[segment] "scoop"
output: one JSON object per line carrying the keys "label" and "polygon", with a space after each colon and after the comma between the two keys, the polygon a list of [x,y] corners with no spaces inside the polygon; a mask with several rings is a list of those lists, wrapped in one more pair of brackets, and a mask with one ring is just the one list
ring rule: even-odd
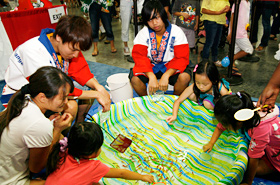
{"label": "scoop", "polygon": [[208,161],[212,159],[211,155],[207,152],[203,152],[200,154],[200,158],[206,161]]}
{"label": "scoop", "polygon": [[[249,109],[247,108],[238,110],[234,115],[234,118],[239,121],[245,121],[250,119],[254,116],[254,112],[260,110],[261,108],[262,107],[257,107],[259,108],[256,108],[252,110],[253,109]],[[268,106],[269,105],[264,105],[263,108]]]}

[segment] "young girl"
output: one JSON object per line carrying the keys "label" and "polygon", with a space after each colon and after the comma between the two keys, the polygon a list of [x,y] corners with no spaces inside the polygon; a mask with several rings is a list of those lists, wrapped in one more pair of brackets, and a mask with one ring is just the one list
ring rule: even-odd
{"label": "young girl", "polygon": [[24,86],[12,96],[6,109],[0,115],[0,184],[44,184],[44,181],[34,180],[29,179],[30,172],[37,173],[41,171],[46,165],[48,155],[53,144],[57,142],[62,134],[60,132],[71,125],[72,117],[69,113],[65,113],[61,116],[53,115],[49,119],[45,117],[44,113],[48,110],[55,112],[62,112],[64,107],[68,101],[67,97],[69,93],[73,91],[74,87],[73,83],[70,77],[69,77],[59,69],[50,66],[38,69],[29,79],[29,83]]}
{"label": "young girl", "polygon": [[239,92],[235,95],[227,95],[220,98],[217,102],[214,109],[214,113],[216,118],[219,122],[215,130],[209,143],[203,146],[203,150],[206,152],[210,152],[212,150],[213,146],[221,134],[225,129],[237,131],[238,130],[244,131],[250,141],[248,152],[249,160],[248,166],[246,174],[244,178],[244,184],[252,184],[255,175],[264,175],[269,174],[273,172],[280,172],[280,129],[279,110],[277,106],[275,108],[271,113],[258,112],[256,111],[251,119],[244,121],[239,121],[234,118],[234,114],[239,110],[245,108],[254,109],[255,107],[251,99],[250,95],[244,92]]}
{"label": "young girl", "polygon": [[205,61],[203,61],[196,65],[193,72],[193,77],[194,83],[185,89],[181,95],[179,97],[174,103],[173,110],[173,115],[168,117],[166,120],[168,123],[172,123],[177,117],[178,110],[181,103],[187,98],[191,99],[190,100],[198,102],[199,105],[203,105],[205,108],[213,110],[214,108],[214,102],[221,96],[225,95],[229,93],[228,88],[229,90],[229,83],[224,80],[225,79],[220,80],[219,72],[218,72],[217,68],[213,62]]}
{"label": "young girl", "polygon": [[98,157],[101,151],[101,147],[103,143],[103,134],[101,130],[99,125],[95,123],[86,122],[82,122],[74,125],[71,129],[69,134],[68,143],[66,138],[65,138],[55,145],[55,146],[49,157],[47,167],[47,174],[48,176],[45,185],[64,184],[64,185],[81,184],[98,184],[98,182],[102,177],[115,178],[122,178],[132,180],[140,180],[151,183],[155,181],[152,175],[143,175],[124,169],[109,168],[108,166],[93,158]]}

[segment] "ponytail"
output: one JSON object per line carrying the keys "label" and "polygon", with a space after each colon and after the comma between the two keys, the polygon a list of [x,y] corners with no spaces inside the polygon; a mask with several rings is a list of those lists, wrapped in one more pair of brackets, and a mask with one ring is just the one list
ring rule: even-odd
{"label": "ponytail", "polygon": [[28,100],[30,97],[30,93],[29,84],[26,84],[18,91],[12,96],[8,103],[8,105],[7,109],[0,113],[0,140],[4,129],[7,127],[8,130],[9,128],[9,124],[11,120],[20,115],[24,107],[26,107]]}

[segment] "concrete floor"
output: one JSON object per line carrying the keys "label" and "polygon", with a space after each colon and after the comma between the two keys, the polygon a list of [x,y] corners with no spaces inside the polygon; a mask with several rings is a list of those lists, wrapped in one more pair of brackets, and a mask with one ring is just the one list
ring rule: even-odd
{"label": "concrete floor", "polygon": [[[237,66],[242,74],[243,82],[241,85],[231,86],[232,91],[235,92],[242,90],[244,90],[249,93],[253,97],[258,98],[260,94],[265,87],[276,67],[278,63],[274,58],[275,53],[278,49],[279,40],[277,41],[270,40],[267,48],[262,52],[254,52],[255,56],[261,57],[260,58],[259,62],[254,63],[238,61],[236,62]],[[131,68],[135,65],[127,61],[127,58],[123,54],[123,43],[121,39],[121,24],[120,19],[113,19],[112,22],[113,29],[115,40],[115,46],[117,50],[117,53],[111,53],[109,44],[104,44],[104,40],[98,43],[99,54],[98,56],[92,57],[91,55],[93,48],[83,53],[87,61],[96,62],[102,63],[127,69]],[[219,53],[219,59],[221,60],[228,55],[229,47],[227,44],[224,48],[220,48]],[[83,15],[79,8],[68,8],[68,15]],[[128,43],[131,50],[133,46],[134,32],[134,28],[131,23],[130,30],[130,39]],[[190,58],[193,63],[197,63],[200,59],[200,54],[191,54]],[[227,76],[227,68],[219,69],[222,76]],[[259,24],[259,41],[262,35],[262,26],[260,21]],[[56,5],[60,4],[59,0],[54,0],[52,4]],[[203,45],[199,44],[199,51],[202,51]],[[278,104],[280,101],[280,95],[277,100]]]}

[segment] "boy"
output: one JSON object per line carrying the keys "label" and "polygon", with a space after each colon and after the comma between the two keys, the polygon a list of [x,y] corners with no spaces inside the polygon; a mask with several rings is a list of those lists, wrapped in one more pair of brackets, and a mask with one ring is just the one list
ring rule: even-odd
{"label": "boy", "polygon": [[170,24],[165,10],[159,1],[147,1],[144,5],[142,11],[142,16],[145,27],[139,32],[134,41],[134,46],[132,52],[132,56],[136,66],[130,71],[129,79],[130,78],[133,88],[139,96],[143,96],[147,95],[146,82],[149,87],[148,91],[152,94],[158,90],[166,91],[168,87],[168,84],[174,85],[174,95],[180,95],[188,85],[191,79],[191,72],[187,67],[189,60],[189,48],[187,40],[182,30],[178,26]]}

